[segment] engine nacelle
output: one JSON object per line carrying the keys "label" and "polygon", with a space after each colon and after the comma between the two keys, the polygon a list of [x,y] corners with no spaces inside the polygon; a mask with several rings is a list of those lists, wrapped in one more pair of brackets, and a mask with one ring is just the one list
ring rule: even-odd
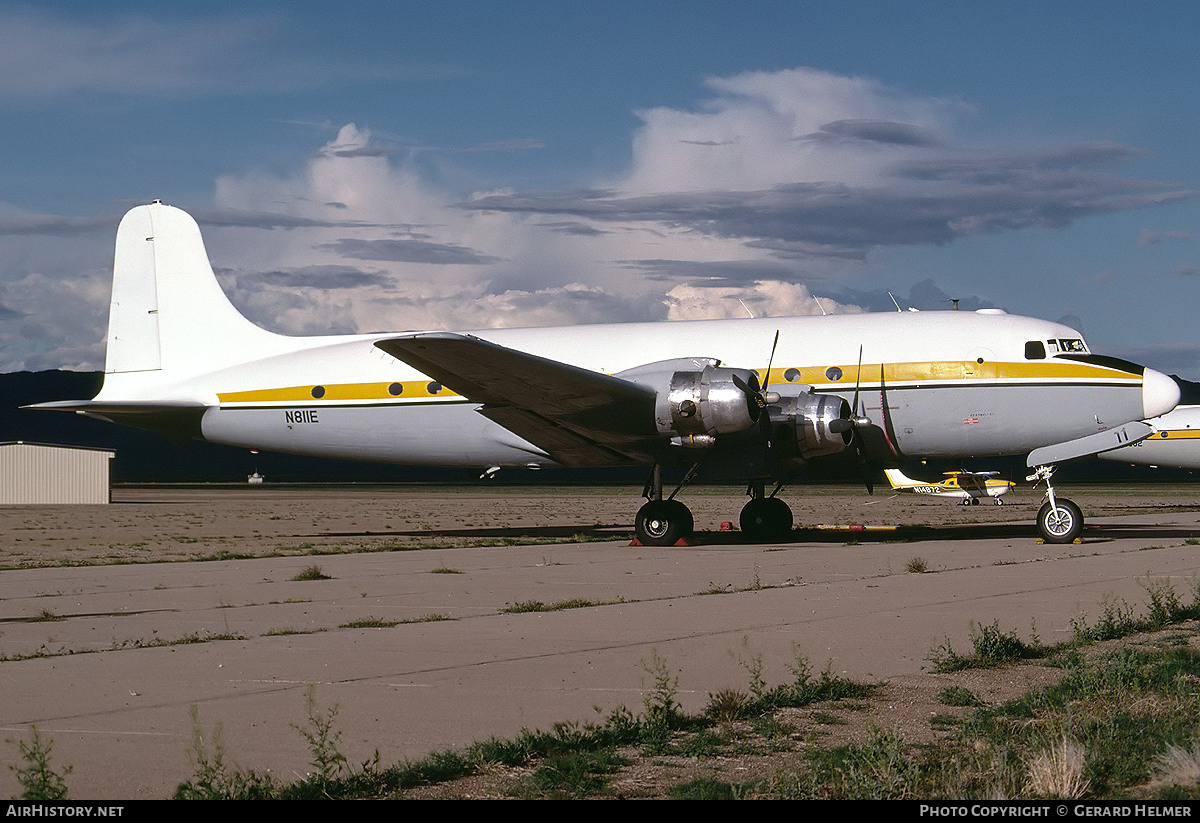
{"label": "engine nacelle", "polygon": [[670,437],[674,443],[685,447],[706,448],[714,445],[718,436],[746,431],[755,425],[763,412],[758,376],[752,370],[721,367],[715,358],[683,358],[649,364],[622,372],[615,375],[655,390],[656,395],[655,412],[655,427],[660,434]]}
{"label": "engine nacelle", "polygon": [[820,395],[809,392],[804,394],[783,397],[768,408],[778,437],[780,428],[795,438],[793,446],[798,456],[805,460],[841,452],[852,442],[853,430],[848,429],[840,433],[830,431],[830,425],[834,420],[847,419],[851,416],[850,405],[842,398],[835,395]]}
{"label": "engine nacelle", "polygon": [[[754,426],[763,411],[756,398],[759,390],[758,376],[750,370],[725,368],[709,364],[701,370],[673,372],[666,391],[659,390],[656,406],[656,425],[660,433],[681,436],[685,444],[710,445],[716,436],[744,431]],[[742,386],[738,385],[734,378],[741,381]]]}

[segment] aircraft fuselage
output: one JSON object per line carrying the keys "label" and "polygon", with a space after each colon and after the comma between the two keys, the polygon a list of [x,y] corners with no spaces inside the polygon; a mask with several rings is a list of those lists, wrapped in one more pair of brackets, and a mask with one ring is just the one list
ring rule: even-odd
{"label": "aircraft fuselage", "polygon": [[[565,328],[479,330],[466,333],[501,345],[610,375],[652,361],[700,355],[717,358],[725,364],[765,371],[775,333],[781,333],[767,388],[783,393],[811,386],[815,394],[835,394],[851,402],[858,390],[861,412],[881,425],[886,419],[898,450],[908,457],[984,456],[1021,453],[1143,417],[1143,376],[1140,368],[1103,359],[1024,358],[1027,342],[1079,338],[1077,333],[1059,324],[1003,314],[932,312],[585,326]],[[493,466],[555,465],[549,455],[475,412],[478,406],[378,350],[373,344],[395,334],[328,338],[293,338],[296,350],[191,379],[177,386],[177,394],[205,402],[201,426],[204,439],[233,445],[331,457],[422,465]]]}

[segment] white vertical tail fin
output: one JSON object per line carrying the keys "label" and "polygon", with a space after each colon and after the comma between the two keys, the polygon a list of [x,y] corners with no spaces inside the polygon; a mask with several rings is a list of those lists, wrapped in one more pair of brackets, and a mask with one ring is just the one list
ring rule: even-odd
{"label": "white vertical tail fin", "polygon": [[928,485],[912,479],[903,474],[902,470],[896,469],[885,469],[884,472],[890,485],[894,489],[900,489],[920,485]]}
{"label": "white vertical tail fin", "polygon": [[211,268],[198,225],[191,216],[180,209],[157,203],[134,208],[124,216],[117,233],[105,373],[160,372],[163,378],[172,380],[213,370],[245,360],[247,356],[269,347],[278,336],[258,327],[243,317],[226,297]]}

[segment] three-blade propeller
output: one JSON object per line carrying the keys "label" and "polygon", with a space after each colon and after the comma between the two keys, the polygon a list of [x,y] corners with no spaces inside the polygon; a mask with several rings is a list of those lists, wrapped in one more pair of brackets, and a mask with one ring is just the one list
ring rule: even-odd
{"label": "three-blade propeller", "polygon": [[873,487],[862,430],[873,425],[872,420],[861,413],[864,409],[860,406],[861,375],[863,348],[860,344],[855,388],[849,417],[832,421],[829,426],[829,431],[840,434],[851,431],[850,444],[856,452],[860,470],[864,484],[869,494],[873,494]]}
{"label": "three-blade propeller", "polygon": [[761,419],[764,412],[769,404],[779,402],[778,394],[766,391],[770,376],[770,372],[778,343],[780,331],[776,330],[766,373],[761,386],[755,373],[751,373],[749,383],[736,374],[732,375],[732,381],[746,396],[752,418],[757,422]]}

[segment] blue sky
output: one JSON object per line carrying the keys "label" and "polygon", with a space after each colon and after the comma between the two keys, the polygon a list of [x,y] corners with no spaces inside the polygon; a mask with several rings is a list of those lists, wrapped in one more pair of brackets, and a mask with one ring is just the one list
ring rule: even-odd
{"label": "blue sky", "polygon": [[0,3],[0,370],[102,367],[113,235],[124,209],[160,197],[199,218],[214,265],[236,305],[262,326],[292,334],[738,316],[820,312],[882,310],[896,300],[924,309],[986,306],[1079,324],[1093,347],[1200,380],[1200,157],[1200,61],[1194,59],[1200,4],[1085,2],[623,2],[269,3]]}

